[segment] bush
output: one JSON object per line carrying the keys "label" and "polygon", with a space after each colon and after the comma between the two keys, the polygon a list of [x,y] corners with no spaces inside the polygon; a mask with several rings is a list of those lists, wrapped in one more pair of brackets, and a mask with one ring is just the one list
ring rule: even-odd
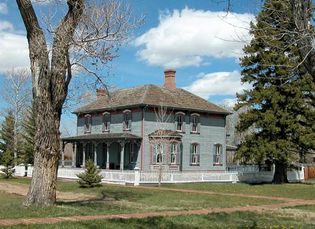
{"label": "bush", "polygon": [[11,151],[8,150],[4,152],[2,156],[2,161],[4,166],[5,167],[1,169],[2,174],[1,175],[6,179],[12,178],[14,174],[13,161],[13,157]]}
{"label": "bush", "polygon": [[95,163],[91,160],[88,160],[86,163],[86,167],[85,172],[78,174],[77,176],[79,179],[78,183],[79,183],[81,187],[89,188],[97,186],[100,186],[101,181],[103,177],[100,174],[99,176],[100,170],[93,164]]}

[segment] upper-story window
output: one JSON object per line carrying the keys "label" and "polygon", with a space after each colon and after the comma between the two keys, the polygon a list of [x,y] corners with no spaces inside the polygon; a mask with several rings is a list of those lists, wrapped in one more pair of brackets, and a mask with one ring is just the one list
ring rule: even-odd
{"label": "upper-story window", "polygon": [[215,149],[214,158],[213,160],[214,164],[219,165],[223,164],[222,163],[222,145],[220,144],[215,144]]}
{"label": "upper-story window", "polygon": [[195,113],[191,115],[191,132],[194,133],[199,133],[200,131],[200,115]]}
{"label": "upper-story window", "polygon": [[132,116],[131,116],[132,114],[130,110],[125,110],[123,113],[123,130],[131,130]]}
{"label": "upper-story window", "polygon": [[105,112],[104,114],[103,112],[103,116],[102,131],[105,132],[109,132],[110,130],[110,128],[111,116],[109,112]]}
{"label": "upper-story window", "polygon": [[192,143],[191,146],[191,165],[199,165],[200,163],[200,145],[197,143]]}
{"label": "upper-story window", "polygon": [[88,114],[84,116],[84,132],[86,133],[90,133],[91,131],[91,126],[92,118],[90,114]]}
{"label": "upper-story window", "polygon": [[180,132],[184,132],[184,124],[185,124],[184,120],[185,114],[182,112],[177,112],[175,115],[175,127],[176,131]]}

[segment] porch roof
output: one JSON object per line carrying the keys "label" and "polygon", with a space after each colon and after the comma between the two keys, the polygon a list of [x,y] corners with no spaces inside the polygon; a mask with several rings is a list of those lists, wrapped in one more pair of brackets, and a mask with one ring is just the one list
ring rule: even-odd
{"label": "porch roof", "polygon": [[88,134],[76,136],[66,137],[62,138],[62,141],[71,142],[81,141],[104,140],[138,140],[143,139],[139,136],[128,133],[104,133],[102,134]]}

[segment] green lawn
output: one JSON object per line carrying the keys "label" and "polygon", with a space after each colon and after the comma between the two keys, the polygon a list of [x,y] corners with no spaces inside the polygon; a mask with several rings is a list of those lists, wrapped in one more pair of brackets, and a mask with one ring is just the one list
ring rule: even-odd
{"label": "green lawn", "polygon": [[[24,197],[0,192],[0,218],[40,217],[78,215],[86,215],[105,214],[118,213],[137,212],[154,211],[177,210],[181,210],[200,209],[216,207],[226,207],[256,205],[271,204],[279,202],[270,200],[237,197],[216,195],[181,193],[170,191],[154,190],[128,187],[124,186],[108,185],[91,189],[83,189],[75,182],[70,182],[58,181],[58,191],[77,192],[82,192],[88,194],[93,194],[97,196],[96,201],[84,202],[76,202],[72,203],[60,202],[55,206],[47,208],[32,208],[28,209],[21,207]],[[15,179],[8,181],[1,180],[1,182],[8,182],[14,184],[25,185],[27,179]]]}
{"label": "green lawn", "polygon": [[315,205],[305,205],[301,206],[297,206],[291,208],[307,211],[312,212],[314,212],[315,214]]}
{"label": "green lawn", "polygon": [[[85,228],[93,228],[122,229],[128,228],[129,229],[170,229],[168,228],[177,229],[189,229],[193,228],[197,229],[216,228],[270,228],[274,229],[293,228],[315,228],[315,223],[314,219],[304,219],[280,216],[268,214],[262,214],[250,212],[236,212],[230,214],[222,213],[205,215],[203,216],[188,215],[172,217],[156,217],[143,219],[115,220],[99,220],[75,222],[67,222],[50,225],[31,225],[27,228],[64,228],[68,229]],[[15,226],[14,228],[25,228],[22,226]]]}
{"label": "green lawn", "polygon": [[280,185],[270,184],[264,184],[254,185],[239,183],[235,184],[227,183],[229,184],[223,183],[191,183],[187,184],[166,184],[162,187],[178,188],[183,189],[191,189],[208,191],[228,193],[238,193],[255,195],[259,195],[279,197],[295,198],[306,199],[315,199],[315,184],[298,184],[300,183],[292,184],[284,184]]}

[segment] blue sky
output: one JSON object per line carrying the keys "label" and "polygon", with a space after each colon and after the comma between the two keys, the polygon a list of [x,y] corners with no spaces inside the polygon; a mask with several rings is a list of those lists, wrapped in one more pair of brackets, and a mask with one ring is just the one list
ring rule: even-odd
{"label": "blue sky", "polygon": [[[250,39],[248,32],[249,23],[260,8],[259,0],[232,0],[231,12],[227,14],[226,9],[226,1],[218,0],[193,0],[189,1],[169,0],[158,1],[148,0],[133,0],[128,2],[132,7],[135,15],[145,15],[145,23],[135,30],[132,35],[129,43],[119,50],[119,57],[110,63],[110,69],[107,83],[116,88],[124,88],[147,84],[156,84],[163,85],[163,70],[169,67],[177,69],[176,82],[178,87],[184,88],[212,102],[219,104],[232,104],[235,100],[235,93],[244,89],[247,85],[241,85],[240,78],[238,60],[242,53],[242,48]],[[24,26],[18,11],[15,0],[0,0],[0,83],[3,83],[4,72],[13,67],[28,67],[29,63]],[[75,134],[75,117],[69,111],[63,115],[63,128],[71,134]],[[44,12],[49,4],[36,5],[37,13]],[[0,100],[0,107],[5,107],[5,102]]]}

